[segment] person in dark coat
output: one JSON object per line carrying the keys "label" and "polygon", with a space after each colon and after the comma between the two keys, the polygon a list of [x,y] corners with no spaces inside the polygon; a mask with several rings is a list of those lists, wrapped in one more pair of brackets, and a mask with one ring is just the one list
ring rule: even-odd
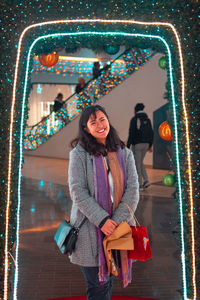
{"label": "person in dark coat", "polygon": [[76,92],[77,93],[81,93],[79,92],[83,91],[84,87],[85,89],[86,84],[84,78],[80,77],[78,80],[78,83],[75,90]]}
{"label": "person in dark coat", "polygon": [[77,94],[77,110],[81,111],[86,107],[91,105],[91,100],[88,94],[88,92],[86,88],[86,84],[84,79],[85,78],[81,77],[78,79],[78,83],[75,90]]}
{"label": "person in dark coat", "polygon": [[150,185],[145,167],[143,163],[144,158],[147,152],[148,151],[152,152],[153,135],[153,131],[150,119],[149,119],[147,114],[143,111],[145,107],[143,103],[138,103],[135,107],[135,116],[131,119],[129,129],[129,133],[127,145],[128,149],[132,144],[132,149],[134,154],[138,176],[140,187],[140,191],[141,191],[145,188],[146,188]]}
{"label": "person in dark coat", "polygon": [[58,94],[55,100],[54,101],[54,105],[53,109],[55,113],[56,112],[58,111],[63,107],[64,103],[63,99],[63,95],[62,93],[58,93]]}
{"label": "person in dark coat", "polygon": [[100,63],[97,61],[98,62],[94,62],[93,67],[93,78],[95,79],[101,75]]}

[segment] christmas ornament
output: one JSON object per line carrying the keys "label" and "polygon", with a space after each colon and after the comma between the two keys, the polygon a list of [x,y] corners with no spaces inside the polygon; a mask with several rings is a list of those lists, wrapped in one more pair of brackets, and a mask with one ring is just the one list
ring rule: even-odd
{"label": "christmas ornament", "polygon": [[111,45],[108,45],[104,46],[104,51],[109,54],[112,55],[113,55],[119,52],[120,47],[118,46]]}
{"label": "christmas ornament", "polygon": [[43,54],[39,55],[39,57],[38,57],[40,62],[43,66],[50,67],[54,66],[58,61],[59,60],[59,56],[56,52],[52,52],[52,53],[47,55]]}
{"label": "christmas ornament", "polygon": [[68,53],[73,53],[77,51],[78,49],[79,48],[75,45],[76,46],[66,47],[65,48],[65,52]]}
{"label": "christmas ornament", "polygon": [[164,56],[160,58],[158,64],[160,68],[165,69],[166,69],[167,63],[166,57]]}
{"label": "christmas ornament", "polygon": [[171,129],[170,125],[166,122],[168,121],[164,121],[159,127],[159,134],[161,138],[167,141],[171,141],[173,138]]}
{"label": "christmas ornament", "polygon": [[173,174],[166,174],[163,178],[163,184],[166,186],[173,186],[175,182],[175,179]]}

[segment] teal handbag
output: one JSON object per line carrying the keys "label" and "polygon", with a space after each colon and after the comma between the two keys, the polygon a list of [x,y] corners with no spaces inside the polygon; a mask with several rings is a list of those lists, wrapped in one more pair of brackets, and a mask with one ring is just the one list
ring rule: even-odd
{"label": "teal handbag", "polygon": [[75,249],[76,242],[78,237],[79,231],[81,227],[85,222],[87,218],[85,217],[79,226],[80,227],[75,227],[65,220],[61,222],[55,235],[54,238],[55,241],[62,254],[71,254]]}

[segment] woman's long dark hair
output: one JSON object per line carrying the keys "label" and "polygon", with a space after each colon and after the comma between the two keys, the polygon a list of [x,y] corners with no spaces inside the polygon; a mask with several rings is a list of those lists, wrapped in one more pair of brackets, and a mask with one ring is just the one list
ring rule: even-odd
{"label": "woman's long dark hair", "polygon": [[[79,132],[77,138],[73,139],[71,143],[72,148],[73,148],[79,143],[89,154],[94,155],[107,155],[107,151],[109,151],[113,152],[117,151],[118,147],[124,148],[125,146],[124,142],[121,141],[116,130],[115,129],[110,123],[108,116],[104,109],[104,108],[99,105],[94,105],[96,106],[91,106],[85,109],[82,113],[79,122]],[[106,141],[106,145],[101,144],[103,143],[98,143],[96,139],[84,129],[88,128],[87,127],[87,123],[91,115],[93,115],[96,119],[96,112],[99,111],[103,112],[108,119],[110,127],[110,130],[107,136]]]}

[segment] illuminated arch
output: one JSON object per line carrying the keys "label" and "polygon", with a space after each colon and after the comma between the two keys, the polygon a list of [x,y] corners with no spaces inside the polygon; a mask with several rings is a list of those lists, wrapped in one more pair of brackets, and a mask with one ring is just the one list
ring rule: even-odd
{"label": "illuminated arch", "polygon": [[[192,267],[193,275],[192,273],[193,291],[194,299],[196,299],[196,280],[195,257],[194,225],[193,208],[193,194],[192,187],[191,164],[189,138],[189,127],[185,101],[185,94],[184,87],[185,85],[182,53],[180,41],[177,33],[173,25],[169,23],[155,22],[145,22],[116,20],[103,20],[99,19],[93,20],[83,19],[85,20],[62,20],[40,23],[29,26],[24,30],[19,39],[16,64],[12,100],[9,145],[8,177],[8,190],[6,211],[5,244],[5,266],[4,289],[4,300],[7,300],[8,282],[8,237],[9,215],[11,184],[12,165],[13,131],[14,116],[16,96],[16,90],[18,82],[18,77],[20,62],[20,57],[24,36],[32,29],[39,28],[42,26],[49,26],[57,24],[66,24],[66,32],[68,23],[91,23],[102,24],[111,23],[114,29],[115,24],[122,23],[129,24],[134,27],[135,25],[152,26],[163,26],[169,28],[176,40],[179,55],[179,59],[181,74],[181,100],[184,118],[185,120],[185,132],[187,151],[188,174],[189,190],[188,197],[189,195],[191,232],[192,258]],[[113,35],[120,36],[120,35],[136,37],[144,37],[154,39],[159,39],[165,46],[167,50],[169,59],[169,69],[172,100],[172,104],[174,120],[174,125],[175,131],[174,135],[176,154],[178,185],[178,194],[180,214],[181,232],[181,256],[183,280],[184,299],[187,299],[185,256],[184,227],[183,220],[182,193],[179,155],[178,140],[178,131],[176,119],[177,119],[176,112],[176,104],[174,92],[171,55],[169,46],[166,40],[162,37],[158,35],[142,34],[138,33],[116,32],[107,31],[103,32],[89,31],[85,31],[73,33],[71,32],[61,33],[56,33],[38,37],[38,38],[33,41],[28,54],[26,71],[23,96],[23,106],[21,114],[20,153],[18,191],[18,202],[17,225],[16,259],[17,268],[16,266],[14,293],[14,299],[17,299],[16,292],[18,277],[18,239],[19,221],[20,195],[21,170],[22,164],[22,142],[24,118],[24,105],[26,97],[26,92],[31,51],[34,45],[41,39],[45,39],[54,36],[63,35],[86,35],[90,34],[95,35]]]}

